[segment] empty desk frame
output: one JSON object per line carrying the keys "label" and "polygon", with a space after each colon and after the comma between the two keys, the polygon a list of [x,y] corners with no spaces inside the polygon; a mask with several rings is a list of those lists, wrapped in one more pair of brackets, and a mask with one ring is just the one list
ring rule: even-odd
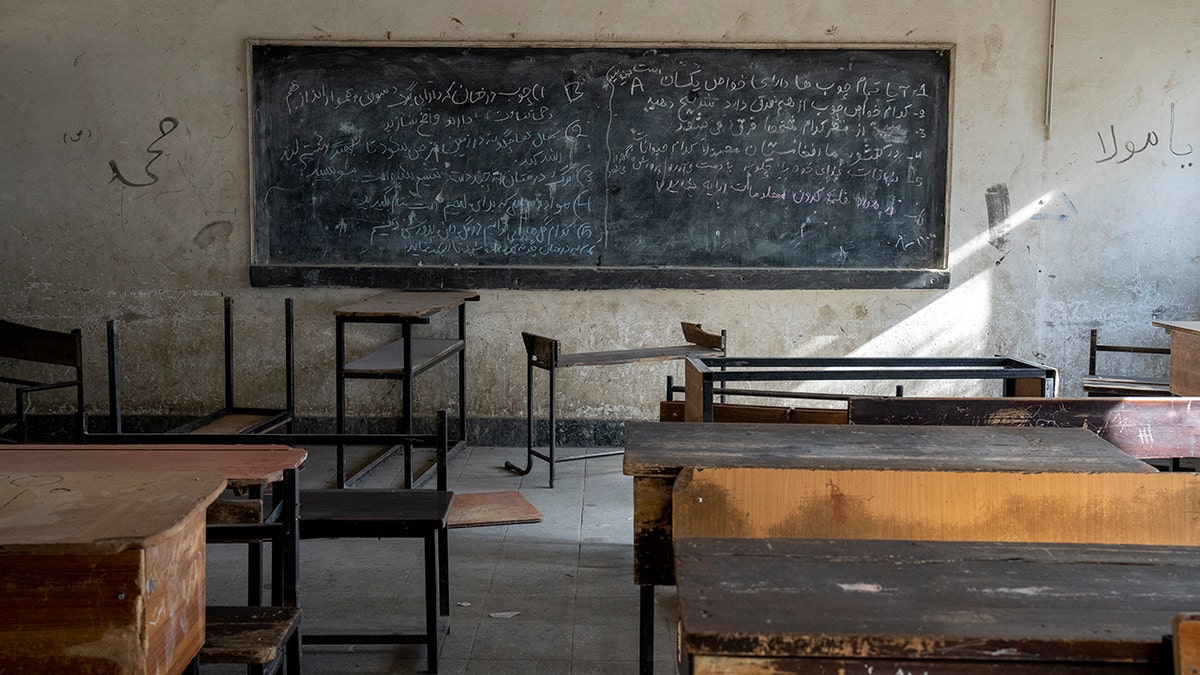
{"label": "empty desk frame", "polygon": [[771,389],[730,387],[729,383],[769,383],[835,381],[998,380],[1003,384],[1003,396],[1057,396],[1058,371],[1051,367],[1005,356],[989,357],[718,357],[697,355],[685,358],[684,403],[684,421],[714,421],[714,397],[794,398],[799,399],[832,398],[845,399],[849,397]]}
{"label": "empty desk frame", "polygon": [[[232,298],[226,297],[223,304],[223,372],[224,398],[222,406],[212,412],[172,429],[169,433],[192,433],[256,434],[276,430],[292,423],[294,415],[294,327],[292,298],[285,299],[284,312],[285,403],[283,408],[270,408],[239,406],[235,402],[233,304]],[[107,324],[107,345],[110,418],[112,430],[116,434],[125,433],[121,408],[123,382],[118,321],[110,320]]]}
{"label": "empty desk frame", "polygon": [[[452,357],[456,357],[458,382],[458,402],[457,439],[450,451],[455,452],[466,445],[466,303],[478,301],[480,296],[474,291],[447,290],[443,291],[396,291],[379,294],[335,310],[336,416],[336,433],[343,434],[346,430],[347,405],[346,380],[399,380],[402,398],[399,418],[400,432],[414,434],[414,382],[418,376]],[[387,446],[357,468],[348,469],[344,443],[338,443],[336,461],[336,485],[340,488],[352,485],[399,450],[404,450],[404,488],[429,478],[428,474],[414,479],[410,445]],[[345,331],[347,324],[399,324],[401,336],[347,363]],[[429,324],[434,316],[456,309],[457,321],[456,335],[448,338],[416,337],[413,330],[416,325]]]}
{"label": "empty desk frame", "polygon": [[1170,355],[1170,348],[1135,345],[1126,345],[1100,342],[1097,329],[1091,329],[1089,335],[1089,354],[1087,374],[1081,380],[1082,389],[1089,396],[1105,397],[1110,396],[1165,396],[1170,394],[1170,387],[1167,378],[1125,375],[1103,375],[1098,372],[1098,357],[1103,353],[1150,355]]}
{"label": "empty desk frame", "polygon": [[[522,336],[527,355],[527,398],[526,402],[527,436],[527,456],[524,468],[508,461],[504,465],[506,469],[523,476],[531,472],[535,458],[546,461],[549,467],[548,486],[554,488],[555,465],[559,463],[621,454],[621,450],[564,457],[557,456],[556,409],[556,372],[563,368],[605,366],[666,361],[696,356],[722,356],[726,351],[726,336],[723,330],[719,335],[702,330],[701,324],[680,322],[685,344],[642,348],[618,349],[573,353],[562,353],[559,340],[523,332]],[[546,454],[534,449],[533,382],[535,368],[548,371],[548,446]]]}

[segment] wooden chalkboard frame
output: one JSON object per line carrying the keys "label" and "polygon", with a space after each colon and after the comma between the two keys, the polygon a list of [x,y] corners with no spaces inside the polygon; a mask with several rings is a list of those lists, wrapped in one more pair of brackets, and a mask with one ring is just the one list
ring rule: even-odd
{"label": "wooden chalkboard frame", "polygon": [[[947,289],[951,280],[947,266],[950,201],[950,150],[952,137],[955,45],[943,43],[866,44],[573,42],[567,43],[532,42],[354,41],[286,40],[252,38],[246,41],[251,214],[251,262],[249,274],[253,287],[291,286],[420,289],[445,288],[499,288],[537,290],[566,289]],[[936,168],[945,172],[941,202],[942,222],[935,227],[941,246],[935,266],[916,268],[785,267],[612,266],[431,264],[277,261],[271,258],[268,228],[258,216],[256,180],[255,78],[253,53],[260,46],[291,46],[325,48],[494,49],[559,49],[736,50],[842,51],[859,50],[922,51],[945,53],[947,62],[946,114],[943,164]]]}

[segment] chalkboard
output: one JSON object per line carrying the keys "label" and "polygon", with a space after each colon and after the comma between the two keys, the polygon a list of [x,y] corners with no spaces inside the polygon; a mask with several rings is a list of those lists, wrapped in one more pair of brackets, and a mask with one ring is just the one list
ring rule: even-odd
{"label": "chalkboard", "polygon": [[254,242],[252,280],[259,285],[339,284],[401,287],[705,287],[754,288],[839,287],[945,287],[947,175],[951,55],[947,49],[616,48],[387,46],[271,43],[249,44]]}

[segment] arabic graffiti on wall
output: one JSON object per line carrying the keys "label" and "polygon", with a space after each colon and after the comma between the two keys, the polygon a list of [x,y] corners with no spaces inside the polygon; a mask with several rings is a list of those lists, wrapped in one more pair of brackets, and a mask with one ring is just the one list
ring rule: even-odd
{"label": "arabic graffiti on wall", "polygon": [[151,170],[151,166],[163,155],[164,151],[157,149],[156,144],[176,129],[180,123],[173,117],[163,117],[159,123],[159,129],[160,135],[146,147],[146,152],[154,156],[147,161],[143,170],[150,180],[143,182],[134,182],[126,178],[121,172],[115,160],[110,160],[108,164],[112,174],[109,183],[117,181],[129,187],[146,187],[158,182],[159,176]]}
{"label": "arabic graffiti on wall", "polygon": [[[1112,161],[1116,164],[1122,164],[1145,152],[1150,149],[1159,147],[1163,140],[1159,133],[1155,130],[1148,131],[1143,139],[1140,134],[1123,142],[1118,141],[1118,134],[1115,124],[1110,126],[1107,133],[1098,130],[1097,134],[1100,144],[1102,157],[1094,161],[1098,164]],[[1166,148],[1174,158],[1189,157],[1193,152],[1192,144],[1179,142],[1176,137],[1176,107],[1174,101],[1170,106],[1169,122],[1166,137]],[[1194,166],[1191,161],[1180,163],[1180,168],[1188,168]]]}

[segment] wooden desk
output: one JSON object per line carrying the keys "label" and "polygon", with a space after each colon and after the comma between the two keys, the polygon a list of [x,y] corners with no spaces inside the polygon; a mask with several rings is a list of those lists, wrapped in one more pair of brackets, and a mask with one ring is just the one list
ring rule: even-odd
{"label": "wooden desk", "polygon": [[[393,379],[401,381],[401,433],[412,433],[413,403],[413,381],[419,374],[454,355],[458,356],[458,443],[465,443],[466,427],[465,336],[465,302],[479,300],[479,294],[473,291],[396,291],[383,293],[335,310],[336,334],[336,434],[345,434],[346,401],[345,380],[350,379]],[[345,326],[352,323],[400,324],[401,338],[349,363],[345,360]],[[389,457],[396,449],[403,447],[405,486],[412,486],[411,446],[394,446],[378,454],[364,466],[347,474],[344,445],[337,445],[336,482],[338,488],[347,486]],[[457,308],[458,318],[457,336],[452,338],[417,338],[413,336],[413,325],[428,324],[433,316]]]}
{"label": "wooden desk", "polygon": [[[307,457],[307,451],[283,445],[213,445],[196,443],[173,445],[0,445],[0,473],[84,470],[99,471],[154,470],[220,474],[230,486],[249,487],[273,484],[272,497],[274,505],[265,522],[258,526],[262,539],[270,538],[279,544],[271,547],[275,568],[281,572],[281,578],[271,584],[275,604],[296,604],[298,572],[298,512],[299,496],[297,472]],[[207,535],[210,542],[242,541],[247,525],[209,526]]]}
{"label": "wooden desk", "polygon": [[1170,336],[1169,383],[1171,393],[1178,396],[1200,396],[1200,321],[1184,321],[1174,322],[1154,321],[1153,325],[1165,329]]}
{"label": "wooden desk", "polygon": [[1173,616],[1196,605],[1200,592],[1200,562],[1193,549],[1174,547],[796,539],[695,539],[677,540],[681,650],[691,656],[692,673],[835,673],[1022,674],[1171,673],[1171,652],[1163,637],[1171,634]]}
{"label": "wooden desk", "polygon": [[1154,469],[1083,429],[992,427],[918,427],[839,425],[719,424],[638,423],[627,426],[623,473],[634,477],[634,581],[641,586],[641,628],[643,673],[652,654],[653,620],[653,586],[675,584],[673,544],[673,495],[676,479],[685,468],[728,468],[901,469],[937,471],[989,471],[1154,473]]}
{"label": "wooden desk", "polygon": [[[110,465],[97,471],[63,470],[42,465],[35,471],[16,470],[9,464],[0,469],[0,672],[163,674],[179,673],[194,658],[204,640],[205,572],[204,524],[206,508],[225,487],[225,479],[218,473],[135,471]],[[22,465],[36,464],[36,451]]]}

